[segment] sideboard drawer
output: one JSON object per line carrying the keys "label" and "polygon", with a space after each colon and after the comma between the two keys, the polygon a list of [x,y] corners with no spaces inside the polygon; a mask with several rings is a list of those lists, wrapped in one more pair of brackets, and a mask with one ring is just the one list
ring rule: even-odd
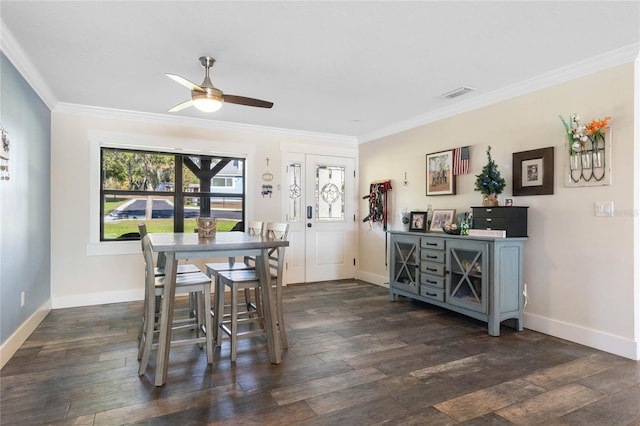
{"label": "sideboard drawer", "polygon": [[437,250],[423,249],[420,254],[421,256],[421,260],[429,261],[434,262],[441,263],[445,263],[445,253],[446,252]]}
{"label": "sideboard drawer", "polygon": [[422,261],[420,268],[422,273],[431,274],[440,276],[444,276],[445,264],[441,263],[437,263],[425,261]]}
{"label": "sideboard drawer", "polygon": [[445,280],[443,276],[438,276],[426,274],[421,274],[420,279],[420,280],[422,287],[424,286],[428,286],[440,288],[444,288],[444,286]]}
{"label": "sideboard drawer", "polygon": [[426,286],[421,286],[420,290],[420,294],[421,296],[437,300],[441,302],[444,302],[444,289],[437,289],[432,287]]}
{"label": "sideboard drawer", "polygon": [[422,238],[421,239],[421,247],[427,249],[441,250],[445,250],[445,240],[442,238],[436,238],[424,237]]}

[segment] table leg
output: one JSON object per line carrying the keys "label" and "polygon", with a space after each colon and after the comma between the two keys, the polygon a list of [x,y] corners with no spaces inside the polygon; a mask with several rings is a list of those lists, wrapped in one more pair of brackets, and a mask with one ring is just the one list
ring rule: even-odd
{"label": "table leg", "polygon": [[168,366],[170,344],[173,319],[174,306],[177,263],[174,252],[166,252],[165,280],[164,287],[164,301],[161,305],[159,340],[158,350],[156,360],[155,386],[163,386],[166,381]]}
{"label": "table leg", "polygon": [[281,360],[281,355],[279,337],[277,329],[277,317],[272,294],[272,290],[268,260],[268,249],[261,250],[261,255],[256,257],[256,270],[258,274],[263,296],[263,312],[267,337],[268,350],[270,361],[274,364],[280,364]]}

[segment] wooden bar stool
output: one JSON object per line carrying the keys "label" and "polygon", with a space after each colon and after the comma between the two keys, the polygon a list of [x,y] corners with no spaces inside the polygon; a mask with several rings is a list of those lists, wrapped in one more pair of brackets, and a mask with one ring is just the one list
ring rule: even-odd
{"label": "wooden bar stool", "polygon": [[[249,337],[264,334],[264,320],[261,313],[261,297],[259,289],[260,285],[257,273],[255,269],[219,271],[216,288],[216,309],[218,313],[224,313],[224,289],[229,286],[231,295],[229,320],[222,314],[216,316],[217,332],[217,345],[221,344],[221,331],[230,336],[231,344],[231,361],[236,362],[237,338]],[[282,286],[285,248],[269,250],[269,257],[268,261],[270,270],[267,274],[270,278],[271,284],[275,289],[277,322],[280,339],[284,348],[289,348],[285,330],[282,295]],[[250,308],[245,312],[238,312],[238,293],[241,290],[248,292],[254,289],[258,316],[249,316]],[[289,226],[287,223],[268,223],[266,227],[266,235],[272,238],[286,240]],[[258,323],[259,327],[255,329],[240,331],[239,325]]]}
{"label": "wooden bar stool", "polygon": [[[214,289],[214,308],[211,312],[211,314],[215,319],[215,314],[217,303],[218,303],[217,299],[218,295],[224,299],[224,286],[218,286],[218,276],[221,271],[255,269],[255,260],[249,257],[245,257],[242,261],[237,261],[235,257],[229,257],[228,262],[210,263],[205,264],[206,270],[206,274],[212,278]],[[261,235],[263,232],[263,222],[259,221],[249,221],[247,224],[247,233],[254,235]],[[250,297],[248,293],[244,296],[247,303],[251,304]],[[214,333],[214,338],[217,337],[218,330],[217,327]]]}
{"label": "wooden bar stool", "polygon": [[[211,279],[202,272],[176,274],[176,294],[196,294],[196,313],[195,318],[190,317],[183,320],[175,320],[172,325],[172,330],[190,329],[194,330],[195,337],[171,341],[169,346],[180,346],[191,344],[206,344],[207,362],[211,365],[213,357],[213,322],[210,313]],[[172,302],[164,299],[164,288],[165,276],[155,276],[153,260],[148,234],[142,239],[143,256],[145,263],[145,288],[144,311],[138,351],[140,362],[138,374],[143,376],[148,365],[151,350],[157,348],[158,343],[154,343],[154,336],[158,331],[159,318],[157,317],[156,300],[158,295],[164,304]]]}

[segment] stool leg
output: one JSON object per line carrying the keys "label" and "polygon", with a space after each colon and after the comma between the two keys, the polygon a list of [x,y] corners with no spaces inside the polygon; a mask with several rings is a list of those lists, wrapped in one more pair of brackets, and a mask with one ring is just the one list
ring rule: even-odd
{"label": "stool leg", "polygon": [[[196,331],[196,336],[199,337],[202,335],[206,336],[206,334],[203,334],[203,329],[205,326],[206,321],[204,313],[205,312],[204,305],[204,300],[205,296],[204,292],[195,293],[194,302],[195,317]],[[200,342],[199,346],[201,350],[204,345]]]}
{"label": "stool leg", "polygon": [[276,307],[278,319],[278,327],[280,334],[280,338],[282,345],[284,349],[288,349],[288,341],[286,336],[283,311],[283,307],[282,286],[277,284],[276,289]]}
{"label": "stool leg", "polygon": [[142,353],[141,354],[138,374],[141,376],[145,374],[148,364],[153,340],[155,325],[155,303],[152,303],[150,299],[147,304],[147,309],[145,313],[145,329],[142,337],[141,344]]}
{"label": "stool leg", "polygon": [[213,336],[214,332],[213,321],[211,314],[210,316],[211,308],[211,290],[210,285],[205,286],[205,291],[203,295],[204,301],[204,307],[203,317],[205,324],[205,330],[206,346],[207,360],[208,364],[212,364],[213,360]]}
{"label": "stool leg", "polygon": [[216,301],[215,313],[216,327],[216,345],[221,347],[222,337],[222,332],[221,328],[224,315],[224,286],[219,277],[216,280],[216,287],[214,296]]}
{"label": "stool leg", "polygon": [[238,289],[236,283],[232,283],[231,292],[231,337],[230,335],[231,343],[231,362],[235,362],[236,360],[237,337],[238,329],[237,319],[238,315],[238,304],[237,295]]}

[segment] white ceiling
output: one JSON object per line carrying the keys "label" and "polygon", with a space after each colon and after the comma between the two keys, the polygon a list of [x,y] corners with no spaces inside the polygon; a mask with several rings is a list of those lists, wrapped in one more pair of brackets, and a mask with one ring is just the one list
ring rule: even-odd
{"label": "white ceiling", "polygon": [[[10,36],[52,94],[54,106],[71,104],[202,119],[351,137],[361,140],[386,133],[462,103],[490,99],[493,94],[614,51],[638,49],[640,38],[640,1],[497,1],[361,1],[357,2],[331,1],[248,2],[240,1],[0,1],[0,11],[5,39]],[[189,91],[164,75],[175,72],[199,85],[205,73],[197,58],[208,54],[218,60],[212,71],[212,82],[225,93],[258,98],[274,102],[273,110],[227,104],[217,113],[203,113],[191,108],[174,114],[166,110],[189,98]],[[439,96],[464,84],[478,90],[450,101]]]}

